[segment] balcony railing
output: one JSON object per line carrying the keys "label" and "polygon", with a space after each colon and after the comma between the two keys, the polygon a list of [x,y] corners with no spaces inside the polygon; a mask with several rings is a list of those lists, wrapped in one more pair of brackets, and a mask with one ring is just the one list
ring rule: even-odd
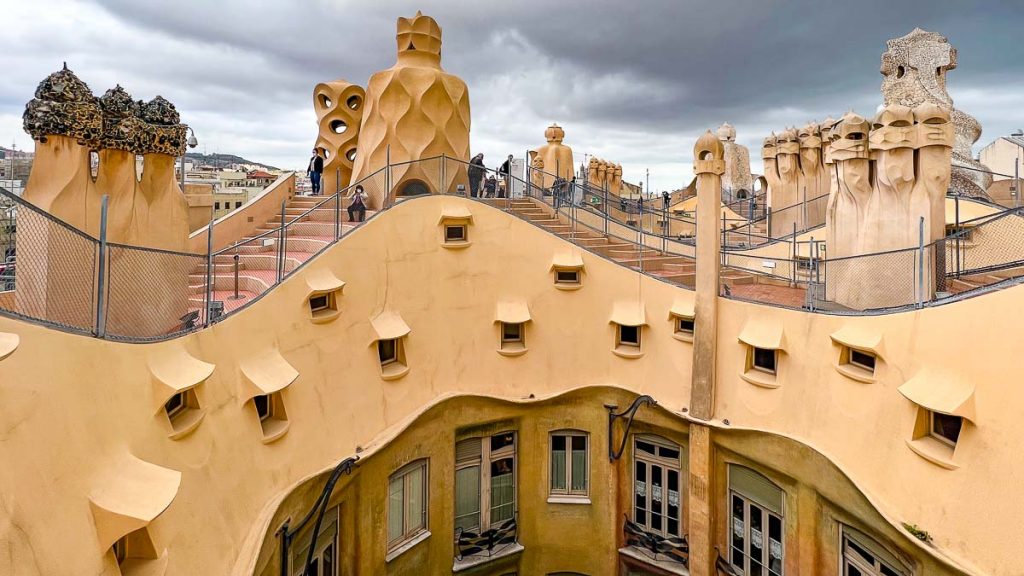
{"label": "balcony railing", "polygon": [[517,547],[517,521],[514,517],[496,526],[481,532],[466,530],[458,527],[455,531],[455,560],[459,562],[496,557]]}
{"label": "balcony railing", "polygon": [[656,562],[672,562],[688,566],[689,551],[688,544],[685,538],[671,536],[667,537],[647,531],[644,527],[625,518],[623,528],[627,546],[632,547],[643,555]]}

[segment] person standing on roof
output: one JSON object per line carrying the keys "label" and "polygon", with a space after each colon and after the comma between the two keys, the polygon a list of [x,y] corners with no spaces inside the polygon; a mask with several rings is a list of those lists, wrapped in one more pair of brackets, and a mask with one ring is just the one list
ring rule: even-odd
{"label": "person standing on roof", "polygon": [[312,187],[312,195],[319,195],[321,185],[321,181],[324,165],[323,158],[320,154],[320,148],[315,148],[312,150],[313,156],[310,160],[307,170],[307,175],[310,179]]}
{"label": "person standing on roof", "polygon": [[509,154],[505,162],[499,167],[498,174],[501,179],[499,186],[498,197],[503,198],[505,197],[506,193],[510,188],[510,182],[511,164],[513,159],[513,155]]}
{"label": "person standing on roof", "polygon": [[484,153],[479,153],[473,157],[470,161],[468,169],[468,173],[471,197],[476,197],[479,195],[480,185],[486,170],[483,161]]}

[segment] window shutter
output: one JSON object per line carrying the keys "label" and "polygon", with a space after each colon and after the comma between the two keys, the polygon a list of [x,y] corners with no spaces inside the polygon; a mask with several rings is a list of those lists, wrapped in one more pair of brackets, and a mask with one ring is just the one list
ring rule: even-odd
{"label": "window shutter", "polygon": [[730,489],[757,503],[777,515],[783,516],[783,510],[784,492],[762,475],[746,467],[730,464],[728,469]]}
{"label": "window shutter", "polygon": [[457,442],[456,447],[456,464],[470,463],[481,460],[481,438],[471,438]]}

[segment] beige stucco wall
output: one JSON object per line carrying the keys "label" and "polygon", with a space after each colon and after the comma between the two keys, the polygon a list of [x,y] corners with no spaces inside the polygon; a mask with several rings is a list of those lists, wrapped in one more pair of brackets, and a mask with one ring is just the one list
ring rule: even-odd
{"label": "beige stucco wall", "polygon": [[[214,229],[213,250],[220,250],[245,237],[258,234],[257,229],[267,223],[270,219],[280,216],[282,202],[290,200],[295,195],[295,172],[288,172],[278,177],[274,182],[253,199],[214,221]],[[189,239],[189,252],[206,254],[207,248],[207,225],[203,225],[191,233]]]}
{"label": "beige stucco wall", "polygon": [[[987,169],[1006,176],[993,176],[994,181],[1005,179],[1007,175],[1013,178],[1018,160],[1024,164],[1024,148],[1013,143],[1003,138],[998,138],[983,148],[979,154],[979,160]],[[1024,172],[1024,165],[1020,168]]]}
{"label": "beige stucco wall", "polygon": [[[0,396],[7,425],[0,436],[3,460],[20,464],[0,468],[0,539],[8,553],[0,558],[0,571],[16,574],[117,573],[113,557],[97,543],[88,497],[106,485],[125,453],[183,473],[174,503],[150,525],[158,549],[168,548],[167,574],[249,574],[277,504],[296,484],[375,440],[381,443],[437,399],[453,394],[474,394],[507,399],[542,397],[585,385],[609,385],[654,396],[667,410],[680,410],[689,401],[690,345],[673,338],[668,309],[694,295],[584,252],[583,288],[574,292],[555,289],[550,268],[554,256],[580,250],[496,209],[458,198],[430,197],[407,201],[366,224],[243,311],[206,330],[160,345],[127,345],[74,336],[0,317],[0,331],[20,335],[18,350],[0,362]],[[835,462],[891,522],[913,522],[934,534],[934,551],[981,573],[1013,574],[1017,565],[1015,518],[1024,512],[1024,503],[1015,494],[1015,453],[1010,440],[1020,436],[1019,404],[1023,393],[1010,382],[1014,327],[1024,321],[1020,286],[942,307],[889,316],[849,318],[815,315],[724,300],[720,306],[718,401],[714,425],[772,431],[807,444]],[[966,424],[956,455],[957,471],[941,469],[907,449],[915,408],[895,388],[927,364],[962,373],[977,385],[977,426]],[[155,408],[149,360],[176,346],[217,368],[196,390],[206,416],[196,430],[181,440],[169,440],[167,418]],[[240,364],[275,349],[301,374],[283,393],[291,428],[279,441],[264,445],[255,411],[241,400]],[[783,324],[787,342],[776,390],[761,389],[738,378],[743,351],[736,335],[753,318]],[[839,354],[828,335],[846,324],[884,333],[885,351],[875,384],[849,381],[831,366]],[[410,372],[395,382],[381,380],[370,319],[383,310],[398,312],[412,330],[404,344]],[[500,300],[527,301],[533,319],[526,329],[527,354],[512,359],[496,353],[495,305]],[[646,308],[642,359],[625,359],[612,354],[614,331],[609,319],[616,302],[638,302]],[[337,320],[317,325],[308,321],[308,281],[327,271],[346,282]],[[453,250],[440,246],[439,216],[461,205],[473,213],[469,247]],[[950,338],[950,330],[971,330],[970,338]],[[63,543],[60,554],[51,553],[54,541]]]}

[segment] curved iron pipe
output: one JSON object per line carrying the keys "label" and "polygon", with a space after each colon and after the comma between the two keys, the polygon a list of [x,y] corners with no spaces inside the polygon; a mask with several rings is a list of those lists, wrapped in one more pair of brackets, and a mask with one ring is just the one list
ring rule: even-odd
{"label": "curved iron pipe", "polygon": [[[657,401],[652,397],[648,395],[642,395],[637,397],[625,411],[617,414],[613,411],[618,407],[614,405],[605,405],[609,412],[608,430],[609,434],[609,459],[613,462],[621,457],[626,445],[630,428],[635,417],[635,414],[641,405],[648,404],[653,406],[657,406]],[[616,420],[623,417],[628,418],[620,445],[616,451],[613,447],[614,437],[613,425]]]}
{"label": "curved iron pipe", "polygon": [[326,506],[337,482],[342,474],[352,474],[352,473],[360,456],[356,455],[345,459],[336,466],[313,506],[293,530],[289,527],[290,521],[286,520],[277,533],[282,538],[281,545],[281,576],[288,576],[288,554],[291,542],[295,535],[304,528],[317,512],[317,517],[312,536],[310,547],[301,574],[305,576],[310,576],[309,569],[316,548],[315,544],[318,538]]}

